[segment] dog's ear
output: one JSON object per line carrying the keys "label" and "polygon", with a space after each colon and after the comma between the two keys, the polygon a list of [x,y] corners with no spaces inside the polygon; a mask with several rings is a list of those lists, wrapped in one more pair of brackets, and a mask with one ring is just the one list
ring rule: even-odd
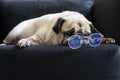
{"label": "dog's ear", "polygon": [[94,25],[93,24],[89,24],[90,28],[91,28],[91,32],[94,33],[96,32],[94,28]]}
{"label": "dog's ear", "polygon": [[102,35],[103,38],[105,36],[102,34],[101,33],[102,32],[100,32],[95,28],[93,24],[89,24],[91,28],[91,32],[94,33],[99,33]]}
{"label": "dog's ear", "polygon": [[63,18],[58,18],[58,19],[55,24],[53,28],[53,30],[57,35],[59,33],[63,24],[66,20]]}
{"label": "dog's ear", "polygon": [[99,33],[99,31],[95,28],[93,24],[89,24],[90,28],[91,28],[91,32],[94,33]]}

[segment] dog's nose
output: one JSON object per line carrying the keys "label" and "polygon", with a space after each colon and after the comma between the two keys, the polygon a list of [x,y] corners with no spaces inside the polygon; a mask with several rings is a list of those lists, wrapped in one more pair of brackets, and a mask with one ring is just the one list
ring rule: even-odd
{"label": "dog's nose", "polygon": [[84,32],[84,36],[89,36],[91,33],[85,30]]}

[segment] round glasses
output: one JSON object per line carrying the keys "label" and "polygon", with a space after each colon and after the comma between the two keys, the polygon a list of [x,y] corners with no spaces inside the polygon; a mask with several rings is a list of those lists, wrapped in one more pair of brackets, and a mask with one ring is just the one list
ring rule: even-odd
{"label": "round glasses", "polygon": [[68,44],[71,49],[77,49],[81,47],[83,45],[88,45],[92,47],[96,47],[100,45],[102,41],[102,35],[98,33],[94,33],[89,36],[85,36],[83,37],[79,35],[74,35],[68,39]]}

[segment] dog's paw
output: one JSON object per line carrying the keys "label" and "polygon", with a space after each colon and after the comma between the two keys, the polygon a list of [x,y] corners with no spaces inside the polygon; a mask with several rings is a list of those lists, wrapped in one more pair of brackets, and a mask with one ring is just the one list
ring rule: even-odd
{"label": "dog's paw", "polygon": [[104,43],[110,43],[114,44],[115,43],[115,39],[111,38],[103,38],[102,41]]}
{"label": "dog's paw", "polygon": [[32,40],[28,39],[22,39],[17,42],[17,46],[22,47],[27,47],[31,45],[32,45],[33,41],[32,43]]}
{"label": "dog's paw", "polygon": [[0,45],[5,46],[3,45],[8,45],[3,43],[1,44]]}

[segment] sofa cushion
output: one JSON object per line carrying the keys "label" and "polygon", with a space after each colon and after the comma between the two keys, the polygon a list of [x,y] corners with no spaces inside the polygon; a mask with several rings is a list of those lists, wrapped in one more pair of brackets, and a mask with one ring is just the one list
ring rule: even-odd
{"label": "sofa cushion", "polygon": [[24,20],[41,16],[45,14],[52,13],[60,12],[65,10],[69,10],[81,12],[83,14],[89,19],[91,19],[91,9],[93,5],[94,1],[95,0],[3,0],[1,1],[0,2],[0,32],[1,38],[0,36],[0,41],[4,40],[3,39],[12,28],[20,22]]}

